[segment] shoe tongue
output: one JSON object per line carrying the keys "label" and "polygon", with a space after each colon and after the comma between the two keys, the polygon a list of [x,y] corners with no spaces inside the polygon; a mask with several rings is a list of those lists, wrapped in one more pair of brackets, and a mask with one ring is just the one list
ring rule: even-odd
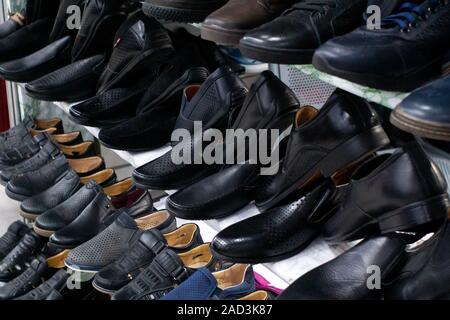
{"label": "shoe tongue", "polygon": [[319,112],[320,111],[311,106],[305,106],[301,108],[297,111],[297,112],[295,120],[295,128],[299,128],[305,125],[315,118]]}
{"label": "shoe tongue", "polygon": [[138,228],[137,224],[134,219],[129,216],[128,213],[124,212],[120,214],[116,221],[117,221],[117,223],[126,228],[135,229],[137,230]]}

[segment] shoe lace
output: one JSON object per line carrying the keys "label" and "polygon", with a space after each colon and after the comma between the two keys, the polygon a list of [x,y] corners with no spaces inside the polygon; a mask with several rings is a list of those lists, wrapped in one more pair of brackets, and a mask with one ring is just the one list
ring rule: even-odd
{"label": "shoe lace", "polygon": [[387,27],[398,26],[401,32],[410,32],[413,28],[417,27],[419,22],[427,20],[431,14],[435,13],[437,9],[440,5],[446,5],[449,3],[448,0],[427,0],[419,5],[415,3],[406,2],[401,5],[399,9],[399,13],[394,14],[387,17],[383,20],[383,26]]}
{"label": "shoe lace", "polygon": [[295,9],[304,11],[308,11],[312,13],[324,14],[326,13],[328,9],[336,8],[337,4],[336,5],[336,0],[307,0],[294,4],[292,8]]}

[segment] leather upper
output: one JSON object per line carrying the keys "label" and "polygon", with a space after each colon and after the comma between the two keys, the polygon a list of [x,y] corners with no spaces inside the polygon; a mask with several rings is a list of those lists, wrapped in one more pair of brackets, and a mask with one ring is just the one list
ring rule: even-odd
{"label": "leather upper", "polygon": [[19,297],[15,298],[15,300],[30,300],[28,301],[34,300],[36,301],[41,300],[45,300],[54,290],[58,291],[62,289],[67,285],[67,281],[69,277],[69,275],[65,269],[60,269],[49,279],[37,287],[23,295]]}
{"label": "leather upper", "polygon": [[24,223],[20,221],[16,221],[10,225],[7,230],[5,234],[0,237],[0,261],[17,245],[24,235],[29,230],[28,226]]}

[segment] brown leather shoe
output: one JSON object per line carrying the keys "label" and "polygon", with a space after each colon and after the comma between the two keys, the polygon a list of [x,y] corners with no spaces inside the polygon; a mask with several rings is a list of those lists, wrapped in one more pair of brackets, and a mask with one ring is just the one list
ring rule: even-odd
{"label": "brown leather shoe", "polygon": [[227,0],[147,0],[143,3],[142,10],[146,15],[165,20],[179,22],[201,22],[211,13],[227,3]]}
{"label": "brown leather shoe", "polygon": [[248,0],[244,1],[238,0],[230,0],[226,5],[209,15],[203,23],[201,35],[203,39],[209,40],[220,44],[229,45],[238,45],[241,38],[249,31],[263,24],[272,20],[280,15],[284,11],[300,0]]}

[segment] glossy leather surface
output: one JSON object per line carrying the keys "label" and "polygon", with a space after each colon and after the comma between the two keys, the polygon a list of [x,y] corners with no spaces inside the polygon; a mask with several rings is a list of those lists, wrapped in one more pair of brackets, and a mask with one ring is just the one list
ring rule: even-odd
{"label": "glossy leather surface", "polygon": [[44,212],[36,219],[35,226],[42,230],[55,231],[61,229],[79,216],[91,203],[101,191],[101,187],[93,181],[91,181],[66,200],[53,208]]}
{"label": "glossy leather surface", "polygon": [[44,191],[54,185],[69,169],[68,163],[63,155],[59,155],[47,164],[36,170],[29,172],[17,175],[10,180],[6,188],[7,195],[14,199],[20,200],[24,200],[24,198],[33,196]]}
{"label": "glossy leather surface", "polygon": [[57,230],[50,238],[50,243],[61,247],[72,248],[89,240],[102,230],[102,225],[104,221],[116,211],[108,197],[103,193],[98,193],[92,201],[78,216],[73,219],[66,217],[58,216],[61,218],[59,223],[54,222],[51,230]]}
{"label": "glossy leather surface", "polygon": [[95,95],[95,86],[106,64],[106,59],[104,55],[97,55],[73,63],[69,65],[48,74],[27,84],[25,87],[28,95],[42,100],[51,101],[79,101],[84,100]]}
{"label": "glossy leather surface", "polygon": [[[319,172],[329,176],[331,170],[332,174],[378,148],[389,143],[388,139],[381,127],[378,117],[367,102],[363,99],[338,89],[332,95],[318,113],[311,117],[301,117],[308,107],[299,112],[299,118],[295,128],[290,134],[287,150],[282,167],[269,185],[260,190],[265,201],[256,203],[257,205],[266,208],[274,205],[290,194],[282,193],[295,185],[302,187],[305,182]],[[331,169],[323,167],[318,168],[331,157],[332,152],[338,152],[347,143],[350,147],[360,145],[350,140],[366,133],[370,136],[367,141],[362,142],[362,150],[347,150],[341,155],[335,157],[340,159],[330,159],[330,166],[335,168]],[[372,137],[372,130],[378,128],[380,137]],[[339,164],[344,161],[348,163]],[[315,111],[305,113],[314,113]]]}
{"label": "glossy leather surface", "polygon": [[316,268],[302,276],[292,284],[280,295],[278,299],[283,300],[366,300],[379,299],[382,297],[383,291],[379,289],[369,289],[368,283],[372,284],[374,282],[369,277],[373,276],[373,272],[368,272],[368,267],[378,266],[381,273],[381,281],[387,278],[392,271],[396,264],[400,262],[404,254],[405,243],[398,235],[392,234],[390,235],[370,238],[365,240],[335,259]]}
{"label": "glossy leather surface", "polygon": [[[398,150],[391,155],[382,155],[362,165],[354,174],[347,188],[346,197],[329,221],[325,224],[324,231],[325,238],[330,241],[355,240],[366,236],[374,232],[380,232],[385,233],[395,231],[407,230],[432,221],[442,221],[447,213],[446,206],[448,199],[446,194],[447,184],[441,172],[435,164],[431,162],[418,144],[413,143]],[[442,203],[441,207],[433,207],[429,200],[438,197],[437,203]],[[389,223],[389,217],[399,219]],[[417,208],[423,208],[424,212]]]}
{"label": "glossy leather surface", "polygon": [[21,205],[21,210],[27,213],[38,215],[42,213],[55,207],[69,198],[78,190],[80,186],[80,182],[79,177],[73,170],[69,170],[65,176],[53,186],[46,190],[30,198],[24,200]]}
{"label": "glossy leather surface", "polygon": [[279,261],[291,257],[305,248],[319,235],[324,217],[332,208],[337,205],[338,193],[332,181],[326,180],[315,188],[303,198],[270,210],[232,225],[219,232],[214,239],[211,246],[213,252],[221,258],[229,261],[245,263],[260,263],[272,261]]}
{"label": "glossy leather surface", "polygon": [[0,39],[4,38],[8,36],[14,32],[21,28],[21,25],[16,21],[12,19],[8,19],[0,25]]}

